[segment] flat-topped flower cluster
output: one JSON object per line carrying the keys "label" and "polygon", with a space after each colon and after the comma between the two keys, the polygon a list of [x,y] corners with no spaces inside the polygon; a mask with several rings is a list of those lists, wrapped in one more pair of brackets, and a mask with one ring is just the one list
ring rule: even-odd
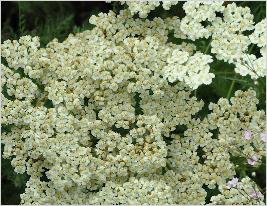
{"label": "flat-topped flower cluster", "polygon": [[[89,21],[95,28],[70,36],[61,42],[54,38],[45,48],[40,48],[39,37],[23,36],[18,40],[6,40],[1,46],[1,55],[5,61],[1,63],[2,79],[2,127],[7,129],[2,134],[2,142],[4,146],[3,157],[12,159],[12,164],[17,173],[27,173],[30,177],[25,189],[25,193],[21,194],[21,204],[205,204],[207,194],[204,185],[211,189],[218,188],[219,193],[211,198],[212,204],[263,204],[263,194],[255,183],[248,177],[237,179],[236,172],[237,165],[232,161],[233,157],[240,157],[242,162],[253,167],[258,167],[265,156],[266,133],[265,128],[265,111],[257,109],[258,101],[254,90],[237,91],[230,100],[222,98],[216,103],[209,103],[209,114],[199,119],[198,115],[205,103],[194,96],[194,90],[203,84],[211,84],[215,75],[210,70],[210,62],[221,60],[235,64],[235,71],[242,75],[249,75],[254,79],[265,76],[265,38],[264,19],[255,25],[249,7],[239,7],[234,3],[230,3],[225,6],[223,2],[189,1],[182,4],[186,15],[182,20],[177,17],[165,18],[144,19],[150,11],[161,5],[167,10],[179,1],[165,1],[163,2],[125,2],[130,7],[117,14],[111,12],[91,17]],[[211,52],[216,58],[206,53],[199,52],[193,43],[174,44],[168,41],[169,32],[174,32],[175,38],[195,40],[201,38],[211,38]],[[258,58],[247,50],[252,43],[261,51],[262,57]],[[244,35],[244,31],[251,31],[249,36]],[[132,18],[137,12],[141,18]],[[202,26],[204,21],[209,22],[208,26]],[[222,17],[216,15],[221,12]]]}

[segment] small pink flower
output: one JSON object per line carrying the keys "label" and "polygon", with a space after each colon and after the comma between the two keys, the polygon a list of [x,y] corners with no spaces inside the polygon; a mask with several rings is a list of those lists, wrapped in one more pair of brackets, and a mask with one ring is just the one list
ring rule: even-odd
{"label": "small pink flower", "polygon": [[267,136],[266,130],[265,132],[261,133],[260,136],[262,141],[266,142]]}
{"label": "small pink flower", "polygon": [[232,188],[236,186],[238,182],[238,178],[236,178],[234,177],[233,179],[227,182],[227,185],[228,189]]}
{"label": "small pink flower", "polygon": [[251,197],[255,199],[257,199],[262,195],[261,192],[257,192],[253,190],[250,194],[250,198]]}
{"label": "small pink flower", "polygon": [[259,158],[255,155],[253,155],[253,156],[247,159],[248,164],[253,165],[255,165],[258,159]]}
{"label": "small pink flower", "polygon": [[244,137],[243,135],[244,139],[249,140],[250,140],[252,136],[252,132],[249,130],[245,130]]}

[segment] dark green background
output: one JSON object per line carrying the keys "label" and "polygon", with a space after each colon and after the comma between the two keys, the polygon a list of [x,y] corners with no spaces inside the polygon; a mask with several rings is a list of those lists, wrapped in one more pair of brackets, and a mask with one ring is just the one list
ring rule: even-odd
{"label": "dark green background", "polygon": [[[17,39],[23,35],[36,35],[40,37],[41,42],[41,46],[45,46],[49,41],[56,37],[61,41],[68,36],[69,33],[74,33],[93,28],[88,22],[89,17],[93,14],[97,14],[100,12],[108,12],[110,9],[116,12],[128,6],[122,5],[118,2],[107,3],[103,2],[2,2],[1,13],[1,18],[2,22],[1,27],[1,42],[10,39]],[[206,86],[204,85],[200,87],[195,91],[195,95],[200,99],[204,100],[206,104],[200,115],[206,115],[208,111],[207,106],[208,102],[215,102],[221,97],[231,97],[237,89],[245,90],[249,88],[253,88],[257,92],[257,96],[260,100],[259,109],[265,109],[266,85],[265,78],[260,78],[257,85],[248,77],[243,77],[233,72],[233,65],[226,64],[222,61],[216,61],[211,64],[211,70],[217,75],[211,85]],[[6,160],[2,159],[1,170],[1,190],[1,204],[19,204],[20,200],[19,194],[23,193],[27,179],[27,174],[19,175],[14,172],[10,164],[10,160]],[[241,176],[245,174],[250,175],[252,171],[256,171],[257,175],[254,179],[263,190],[265,190],[266,181],[265,174],[265,163],[258,168],[250,168],[245,166],[236,172]],[[255,17],[253,21],[258,22],[266,17],[265,8],[265,2],[235,2],[241,6],[249,6]],[[152,18],[156,16],[166,17],[175,15],[181,17],[185,16],[182,7],[182,2],[179,2],[177,6],[172,6],[170,11],[166,11],[159,7],[150,13],[148,18]],[[200,39],[194,42],[200,51],[209,53],[210,49],[209,45],[210,39]],[[171,33],[168,40],[179,44],[181,41],[174,38]],[[216,194],[216,190],[211,191],[205,188],[208,192],[207,200],[209,200],[211,195]],[[254,47],[249,49],[255,54],[260,52]],[[240,162],[240,159],[234,158],[233,161]]]}

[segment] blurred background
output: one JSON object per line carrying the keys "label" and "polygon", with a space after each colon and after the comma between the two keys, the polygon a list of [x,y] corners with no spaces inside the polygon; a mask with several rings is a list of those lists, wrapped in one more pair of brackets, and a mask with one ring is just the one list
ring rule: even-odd
{"label": "blurred background", "polygon": [[[1,43],[8,39],[19,39],[20,36],[26,35],[39,36],[41,41],[42,48],[52,39],[57,38],[62,41],[71,33],[81,32],[85,30],[93,28],[93,26],[89,24],[88,20],[91,15],[101,12],[107,13],[110,9],[117,13],[122,9],[127,7],[125,4],[121,6],[120,2],[113,2],[109,3],[97,1],[98,2],[66,2],[62,1],[52,2],[40,2],[42,1],[30,2],[25,1],[17,2],[11,2],[1,1]],[[248,77],[243,77],[239,75],[233,75],[233,65],[226,64],[222,61],[217,61],[211,64],[211,69],[216,74],[216,77],[211,85],[204,85],[200,87],[195,91],[195,95],[206,103],[215,102],[221,97],[229,97],[233,95],[236,90],[240,89],[245,90],[249,88],[253,88],[257,92],[257,96],[260,100],[259,109],[265,109],[266,87],[265,78],[260,78],[256,83]],[[9,159],[5,159],[1,158],[1,204],[10,204],[14,205],[19,204],[20,200],[19,194],[23,193],[28,177],[26,174],[20,175],[14,172]],[[247,175],[257,182],[261,189],[265,190],[266,184],[265,172],[266,174],[265,163],[255,169],[247,166],[242,166],[237,172],[239,176]],[[235,2],[241,6],[249,6],[255,18],[253,19],[257,23],[266,17],[266,7],[264,1],[258,2]],[[176,16],[183,17],[184,13],[182,6],[183,2],[179,2],[176,6],[172,6],[170,10],[166,11],[159,7],[147,16],[151,19],[156,16],[164,18],[170,16]],[[210,51],[209,45],[210,39],[200,39],[194,42],[200,52]],[[179,44],[182,41],[174,38],[170,33],[169,41]],[[218,191],[212,191],[205,188],[208,192],[207,202],[211,196]],[[209,109],[205,106],[200,115],[206,115]],[[254,177],[251,176],[251,171],[256,171],[258,176]],[[260,53],[255,48],[251,48],[253,53]],[[237,157],[232,160],[236,162],[240,161]],[[232,90],[229,86],[234,82]],[[224,2],[226,4],[232,2]]]}

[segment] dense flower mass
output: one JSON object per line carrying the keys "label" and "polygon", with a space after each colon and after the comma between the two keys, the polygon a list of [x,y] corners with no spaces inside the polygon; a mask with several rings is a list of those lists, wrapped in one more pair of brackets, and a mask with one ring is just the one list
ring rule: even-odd
{"label": "dense flower mass", "polygon": [[[265,111],[257,109],[258,101],[255,90],[237,91],[231,99],[220,98],[217,103],[210,103],[206,108],[210,112],[204,117],[197,116],[205,106],[204,101],[197,98],[193,91],[203,85],[210,85],[215,77],[210,66],[215,61],[222,60],[235,65],[235,72],[244,76],[249,75],[254,79],[265,76],[265,19],[255,25],[249,7],[238,7],[235,3],[190,1],[183,3],[185,17],[181,19],[177,17],[145,19],[149,12],[159,6],[167,10],[179,1],[165,1],[161,2],[125,2],[129,7],[117,14],[112,11],[91,17],[89,22],[94,25],[94,29],[71,35],[62,42],[54,39],[41,49],[38,37],[23,36],[18,40],[6,40],[1,46],[1,55],[5,61],[1,63],[2,79],[2,126],[9,129],[2,133],[2,142],[4,146],[3,157],[12,159],[12,165],[17,173],[26,173],[31,176],[21,197],[21,204],[206,204],[207,190],[218,189],[218,193],[211,197],[211,204],[264,204],[264,196],[254,181],[248,177],[237,177],[236,170],[238,166],[233,160],[233,156],[240,158],[239,164],[248,165],[253,168],[259,166],[265,157],[266,130],[265,125]],[[194,41],[201,38],[210,38],[211,54],[205,53],[197,50]],[[249,48],[252,44],[260,50],[261,58],[249,52]],[[168,35],[172,32],[175,38],[183,40],[180,44],[170,43]],[[134,18],[137,13],[141,18]],[[251,31],[247,36],[245,31]]]}

